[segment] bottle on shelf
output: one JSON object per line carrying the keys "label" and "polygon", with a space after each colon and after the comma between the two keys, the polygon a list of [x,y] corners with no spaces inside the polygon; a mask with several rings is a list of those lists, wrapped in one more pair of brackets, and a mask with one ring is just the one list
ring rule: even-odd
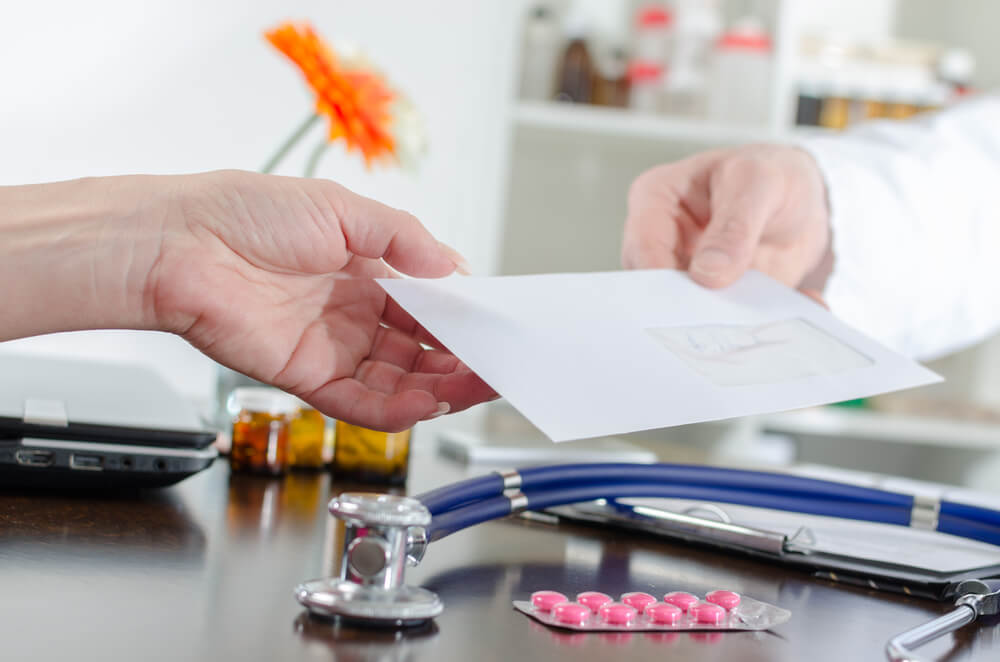
{"label": "bottle on shelf", "polygon": [[614,107],[625,107],[629,105],[630,97],[630,84],[628,54],[625,48],[621,46],[613,46],[598,52],[595,62],[596,75],[593,102],[599,105]]}
{"label": "bottle on shelf", "polygon": [[661,3],[648,3],[641,6],[636,13],[635,18],[633,56],[634,60],[651,63],[667,64],[673,44],[674,16],[672,11]]}
{"label": "bottle on shelf", "polygon": [[528,11],[523,28],[520,97],[525,100],[541,101],[552,98],[557,64],[562,43],[562,34],[557,16],[551,7],[542,2]]}
{"label": "bottle on shelf", "polygon": [[721,14],[716,0],[675,0],[676,24],[673,48],[670,54],[670,72],[666,79],[666,90],[665,101],[666,111],[671,114],[693,116],[704,116],[706,108],[708,65],[713,43],[721,30]]}
{"label": "bottle on shelf", "polygon": [[708,116],[720,122],[762,125],[766,123],[769,115],[772,60],[772,41],[760,20],[754,17],[744,17],[735,22],[722,35],[716,43],[711,66],[712,71],[708,106]]}
{"label": "bottle on shelf", "polygon": [[588,44],[588,21],[586,15],[579,11],[571,11],[566,22],[566,33],[567,41],[559,63],[556,79],[556,100],[577,103],[592,103],[594,96],[594,87],[596,72]]}
{"label": "bottle on shelf", "polygon": [[636,60],[630,64],[628,73],[630,85],[629,106],[632,110],[643,113],[656,113],[662,111],[662,104],[664,85],[664,67],[659,63]]}
{"label": "bottle on shelf", "polygon": [[951,87],[952,97],[958,98],[970,94],[973,90],[972,86],[976,68],[976,61],[972,53],[965,49],[959,48],[950,48],[943,51],[938,58],[935,67],[937,78]]}

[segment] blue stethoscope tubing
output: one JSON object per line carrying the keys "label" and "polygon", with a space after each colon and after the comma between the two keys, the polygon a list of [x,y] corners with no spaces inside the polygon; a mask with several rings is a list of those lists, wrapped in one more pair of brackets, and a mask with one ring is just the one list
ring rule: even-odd
{"label": "blue stethoscope tubing", "polygon": [[[518,505],[506,494],[513,486],[503,474],[495,473],[469,479],[416,496],[433,515],[428,531],[429,540],[437,540],[467,527],[511,514],[514,510],[539,509],[597,499],[640,497],[694,499],[911,527],[915,501],[914,495],[780,473],[682,464],[623,464],[569,464],[526,468],[517,472],[516,487],[523,501]],[[1000,546],[1000,512],[963,503],[940,501],[936,531]]]}

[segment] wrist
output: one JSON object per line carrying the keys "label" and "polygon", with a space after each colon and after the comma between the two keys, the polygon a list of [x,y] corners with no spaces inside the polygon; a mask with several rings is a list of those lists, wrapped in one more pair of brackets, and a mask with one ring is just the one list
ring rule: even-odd
{"label": "wrist", "polygon": [[155,328],[155,321],[143,296],[149,271],[156,262],[162,218],[156,196],[145,195],[150,177],[114,177],[75,180],[50,184],[0,188],[0,278],[5,284],[0,297],[5,310],[14,311],[0,322],[0,340],[61,331],[107,328]]}

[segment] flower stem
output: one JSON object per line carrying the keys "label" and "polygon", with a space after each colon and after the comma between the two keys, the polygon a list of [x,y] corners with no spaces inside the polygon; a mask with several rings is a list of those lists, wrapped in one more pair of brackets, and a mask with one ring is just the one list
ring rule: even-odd
{"label": "flower stem", "polygon": [[266,174],[272,172],[287,154],[320,118],[317,113],[311,113],[279,148],[265,164],[261,169],[261,172]]}
{"label": "flower stem", "polygon": [[304,174],[305,177],[309,178],[313,177],[318,167],[320,160],[325,153],[329,145],[329,141],[323,140],[313,150],[308,161]]}

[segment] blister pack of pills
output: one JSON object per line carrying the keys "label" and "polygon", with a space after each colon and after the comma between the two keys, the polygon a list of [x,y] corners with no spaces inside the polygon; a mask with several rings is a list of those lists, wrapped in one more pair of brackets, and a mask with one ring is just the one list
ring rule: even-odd
{"label": "blister pack of pills", "polygon": [[765,630],[785,622],[791,617],[791,611],[726,590],[711,591],[702,598],[687,592],[671,592],[664,595],[661,600],[649,593],[639,592],[623,593],[617,602],[609,595],[594,591],[578,593],[573,601],[564,594],[550,589],[533,592],[530,601],[514,601],[513,605],[518,610],[548,626],[581,631],[678,631]]}

